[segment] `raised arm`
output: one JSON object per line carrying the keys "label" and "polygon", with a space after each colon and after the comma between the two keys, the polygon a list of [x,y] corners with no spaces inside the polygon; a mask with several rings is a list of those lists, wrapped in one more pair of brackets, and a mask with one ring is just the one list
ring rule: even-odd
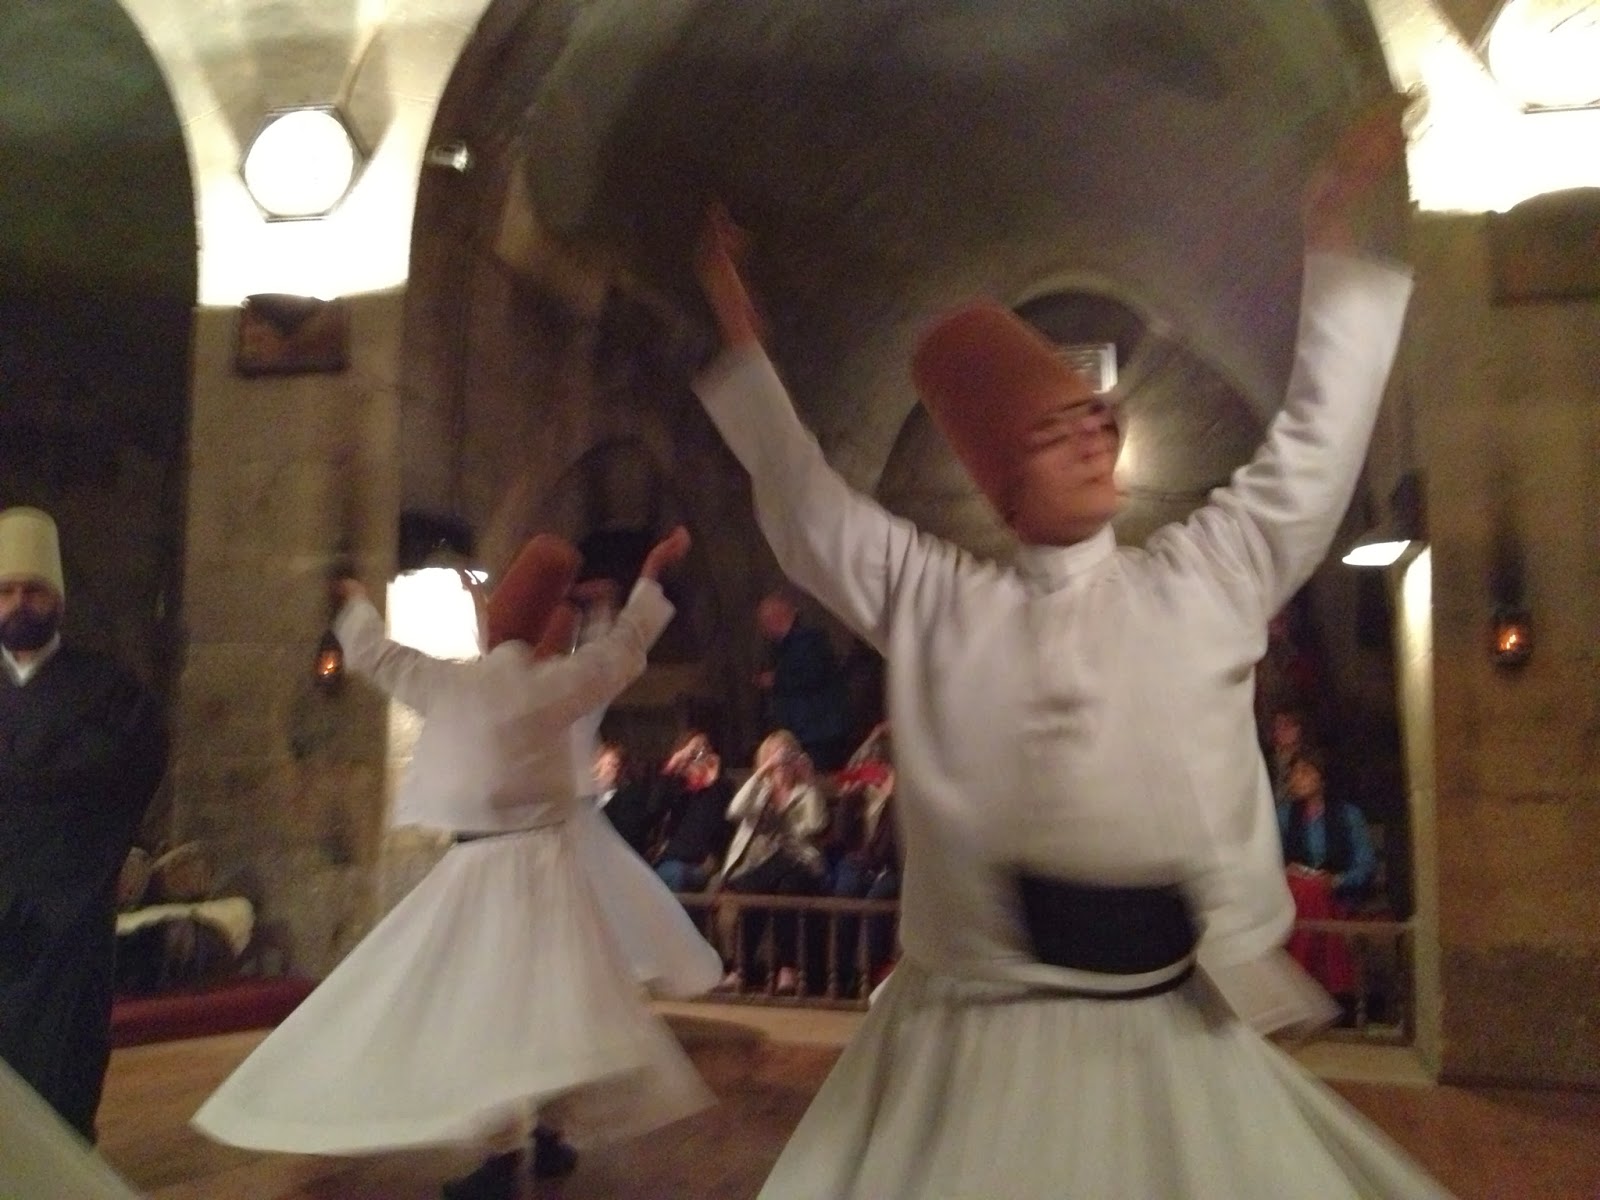
{"label": "raised arm", "polygon": [[769,773],[768,767],[758,767],[745,781],[732,798],[726,811],[726,819],[731,822],[742,821],[753,816],[759,811],[766,794],[766,778]]}
{"label": "raised arm", "polygon": [[566,656],[542,660],[515,683],[519,694],[508,699],[508,710],[521,719],[533,721],[546,728],[563,728],[610,701],[644,672],[649,648],[669,624],[675,611],[660,588],[659,577],[686,556],[691,544],[687,530],[680,525],[650,551],[627,602],[606,630]]}
{"label": "raised arm", "polygon": [[799,797],[795,802],[790,820],[791,833],[797,838],[810,839],[824,832],[829,824],[827,804],[818,788],[813,784],[802,784]]}
{"label": "raised arm", "polygon": [[347,667],[374,683],[379,689],[425,716],[431,701],[442,693],[452,675],[461,671],[464,664],[437,658],[387,639],[383,620],[369,600],[365,587],[354,578],[340,578],[330,585],[331,595],[339,609],[332,628],[343,649]]}
{"label": "raised arm", "polygon": [[757,520],[784,572],[881,653],[886,645],[888,612],[895,593],[915,585],[919,602],[937,602],[929,581],[952,573],[957,553],[852,489],[828,464],[812,433],[804,426],[760,341],[761,323],[737,263],[742,236],[720,208],[712,208],[697,259],[697,272],[724,341],[723,355],[696,382],[696,392],[725,441],[750,475]]}
{"label": "raised arm", "polygon": [[1354,492],[1398,342],[1411,286],[1410,273],[1394,264],[1358,255],[1356,229],[1360,208],[1386,175],[1398,166],[1404,144],[1399,122],[1403,104],[1397,98],[1373,108],[1344,135],[1308,187],[1305,207],[1306,259],[1295,357],[1285,401],[1259,451],[1185,526],[1160,533],[1149,543],[1153,550],[1199,546],[1254,619],[1263,623],[1279,609],[1320,563]]}

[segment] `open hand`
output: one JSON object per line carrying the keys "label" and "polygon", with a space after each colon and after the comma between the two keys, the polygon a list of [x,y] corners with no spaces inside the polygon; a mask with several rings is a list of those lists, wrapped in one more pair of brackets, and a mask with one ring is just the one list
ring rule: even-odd
{"label": "open hand", "polygon": [[641,578],[658,581],[663,571],[677,564],[687,555],[692,543],[690,535],[685,526],[679,525],[650,550],[640,570]]}
{"label": "open hand", "polygon": [[761,341],[762,324],[754,300],[743,277],[742,266],[748,247],[748,236],[733,220],[726,207],[718,201],[708,206],[695,257],[696,274],[717,323],[725,346],[731,348]]}
{"label": "open hand", "polygon": [[1407,142],[1401,122],[1411,98],[1394,92],[1369,105],[1340,136],[1325,159],[1314,169],[1304,194],[1302,208],[1306,242],[1308,249],[1347,250],[1355,248],[1357,220],[1364,205],[1385,179],[1402,164]]}

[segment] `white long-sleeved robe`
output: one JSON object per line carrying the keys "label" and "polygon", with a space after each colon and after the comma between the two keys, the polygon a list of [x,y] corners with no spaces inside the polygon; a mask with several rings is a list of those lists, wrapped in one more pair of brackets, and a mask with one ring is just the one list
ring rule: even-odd
{"label": "white long-sleeved robe", "polygon": [[[1230,1020],[1213,983],[1240,1015],[1270,1027],[1315,1015],[1280,947],[1294,917],[1253,716],[1253,668],[1264,652],[1267,621],[1319,564],[1351,496],[1398,341],[1410,286],[1409,275],[1373,261],[1314,254],[1306,263],[1297,354],[1285,401],[1257,455],[1187,521],[1157,531],[1142,549],[1118,548],[1109,529],[1072,547],[1026,546],[1009,566],[977,560],[853,492],[827,464],[767,359],[755,348],[728,353],[696,383],[704,407],[750,475],[758,520],[785,572],[885,656],[905,865],[900,917],[904,959],[773,1169],[763,1199],[1180,1196],[1435,1196],[1437,1190],[1378,1134],[1239,1022]],[[1067,998],[1068,990],[1126,991],[1130,984],[1035,961],[1015,893],[1018,870],[1091,885],[1180,885],[1201,930],[1202,974],[1172,993],[1121,1002]]]}
{"label": "white long-sleeved robe", "polygon": [[542,1106],[557,1105],[568,1135],[580,1143],[635,1135],[688,1115],[711,1099],[671,1032],[643,1005],[636,982],[643,974],[674,995],[705,991],[721,976],[721,961],[656,876],[574,792],[570,726],[610,699],[645,668],[646,651],[674,611],[654,582],[641,581],[610,632],[570,656],[538,661],[522,642],[507,642],[469,663],[440,660],[385,639],[377,611],[364,601],[346,605],[335,625],[350,665],[426,719],[396,805],[398,822],[488,836],[454,845],[426,876],[204,1103],[192,1123],[214,1139],[253,1149],[354,1155],[502,1136]]}
{"label": "white long-sleeved robe", "polygon": [[1253,717],[1253,668],[1264,652],[1267,622],[1319,564],[1352,494],[1397,342],[1410,284],[1408,275],[1370,261],[1315,255],[1307,262],[1303,329],[1286,402],[1259,453],[1189,521],[1157,531],[1143,549],[1118,548],[1110,528],[1075,546],[1025,546],[1010,567],[979,561],[853,492],[828,465],[765,358],[754,351],[726,357],[698,386],[705,407],[751,476],[759,521],[785,571],[884,656],[907,862],[902,898],[902,938],[906,953],[941,973],[996,980],[1030,978],[1035,966],[1015,908],[1012,878],[1017,867],[1089,883],[1182,883],[1202,924],[1206,961],[1221,965],[1257,959],[1280,946],[1294,917]]}
{"label": "white long-sleeved robe", "polygon": [[367,601],[345,605],[333,628],[345,651],[348,666],[425,718],[409,768],[397,792],[392,821],[460,832],[513,831],[550,823],[552,804],[564,805],[577,795],[571,729],[611,700],[644,670],[648,650],[675,613],[657,584],[648,580],[638,583],[611,628],[574,654],[535,661],[531,647],[520,641],[503,642],[478,659],[465,662],[441,660],[386,640],[382,619]]}

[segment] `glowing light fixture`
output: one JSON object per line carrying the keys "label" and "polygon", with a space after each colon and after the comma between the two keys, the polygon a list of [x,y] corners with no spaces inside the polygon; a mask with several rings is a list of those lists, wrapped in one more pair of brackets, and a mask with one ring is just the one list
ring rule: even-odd
{"label": "glowing light fixture", "polygon": [[1493,542],[1490,577],[1490,596],[1493,606],[1491,622],[1491,660],[1501,669],[1522,667],[1532,655],[1534,637],[1531,613],[1526,598],[1526,570],[1521,540],[1509,520],[1503,519]]}
{"label": "glowing light fixture", "polygon": [[1423,539],[1422,494],[1420,474],[1410,470],[1396,483],[1390,502],[1391,518],[1361,536],[1346,550],[1341,560],[1344,564],[1356,567],[1382,568],[1395,564]]}
{"label": "glowing light fixture", "polygon": [[1533,633],[1530,613],[1519,607],[1510,606],[1497,609],[1493,618],[1491,651],[1494,663],[1503,669],[1524,665],[1531,655],[1533,646]]}
{"label": "glowing light fixture", "polygon": [[324,633],[318,645],[313,665],[313,683],[324,692],[333,693],[341,688],[345,672],[344,652],[341,644],[331,629]]}
{"label": "glowing light fixture", "polygon": [[1483,57],[1496,81],[1530,111],[1600,106],[1600,0],[1506,0],[1494,19],[1484,43]]}
{"label": "glowing light fixture", "polygon": [[299,220],[323,217],[333,211],[349,191],[362,164],[363,155],[342,114],[332,106],[312,106],[270,112],[247,150],[240,170],[247,190],[268,220]]}
{"label": "glowing light fixture", "polygon": [[1387,567],[1397,562],[1409,548],[1412,539],[1400,535],[1391,529],[1381,527],[1365,534],[1348,548],[1341,560],[1344,564],[1359,567]]}

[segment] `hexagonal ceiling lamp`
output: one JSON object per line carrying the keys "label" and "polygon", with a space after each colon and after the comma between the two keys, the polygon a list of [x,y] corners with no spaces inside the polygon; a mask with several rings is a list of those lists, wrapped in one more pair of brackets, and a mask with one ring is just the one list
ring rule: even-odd
{"label": "hexagonal ceiling lamp", "polygon": [[317,105],[270,111],[246,152],[240,170],[246,189],[268,220],[304,220],[328,216],[347,195],[364,162],[365,157],[343,114],[334,106]]}
{"label": "hexagonal ceiling lamp", "polygon": [[1516,97],[1528,112],[1600,108],[1600,0],[1503,0],[1482,38],[1481,53],[1493,77]]}

